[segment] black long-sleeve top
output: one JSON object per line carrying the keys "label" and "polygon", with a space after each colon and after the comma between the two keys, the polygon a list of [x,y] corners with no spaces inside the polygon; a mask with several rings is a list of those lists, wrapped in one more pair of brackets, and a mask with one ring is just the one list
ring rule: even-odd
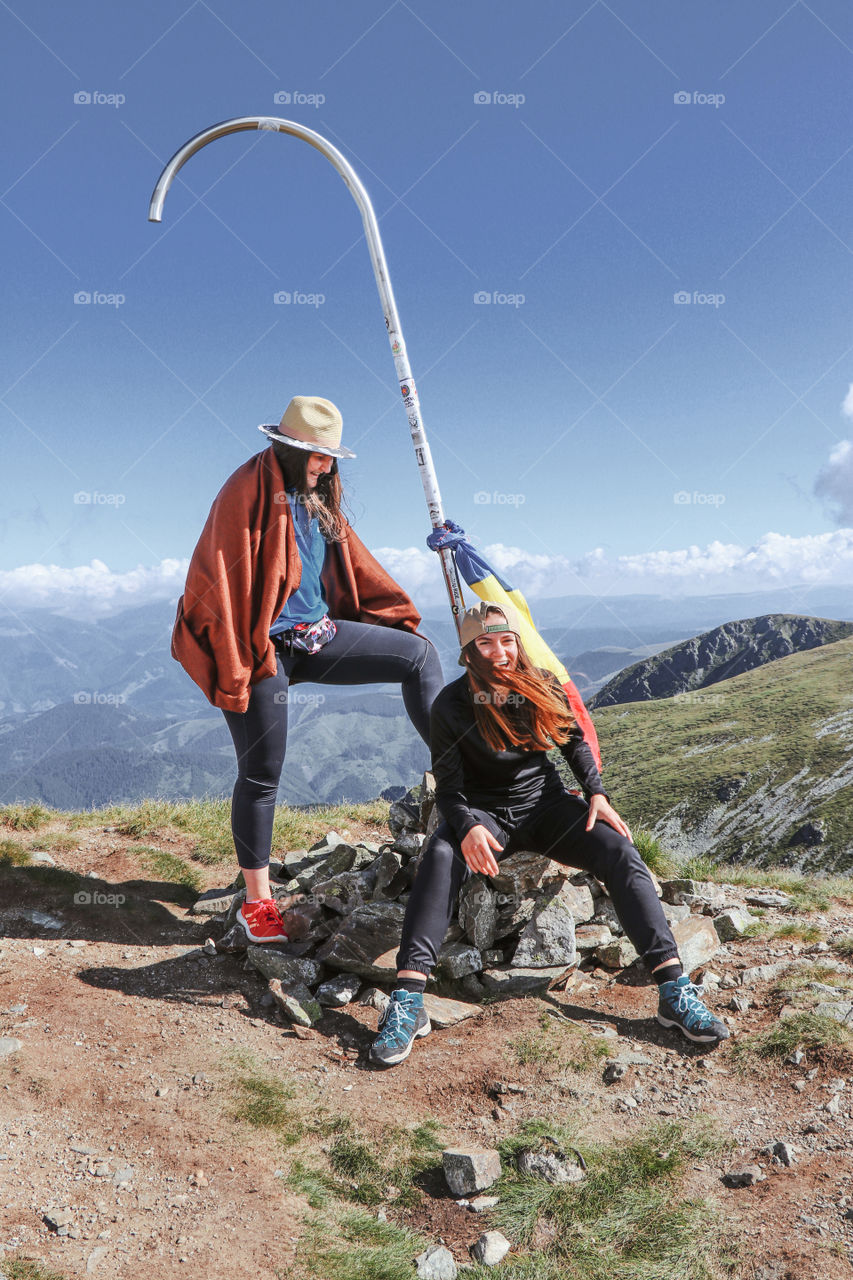
{"label": "black long-sleeve top", "polygon": [[[430,743],[438,809],[460,842],[478,821],[471,811],[470,805],[487,810],[530,803],[548,786],[561,785],[559,774],[545,751],[516,748],[495,752],[486,742],[476,725],[473,694],[466,674],[441,689],[431,708]],[[579,727],[574,725],[568,740],[558,748],[582,787],[586,799],[593,794],[606,795],[595,761]],[[542,674],[562,690],[554,676],[543,670]]]}

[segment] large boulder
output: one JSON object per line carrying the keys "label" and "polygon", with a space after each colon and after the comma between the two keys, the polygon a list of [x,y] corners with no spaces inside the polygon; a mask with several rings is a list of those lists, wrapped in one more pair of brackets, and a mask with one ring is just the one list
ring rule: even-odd
{"label": "large boulder", "polygon": [[495,932],[497,925],[497,915],[496,896],[484,876],[477,874],[471,876],[463,885],[460,891],[458,902],[458,915],[459,923],[470,943],[481,951],[490,948],[495,939]]}
{"label": "large boulder", "polygon": [[405,909],[402,905],[392,902],[372,902],[356,908],[342,923],[335,933],[317,950],[316,957],[332,968],[356,973],[365,978],[375,981],[393,980],[397,974],[393,957],[399,947]]}
{"label": "large boulder", "polygon": [[564,890],[573,891],[575,887],[567,883],[558,894],[550,898],[540,899],[530,919],[522,931],[513,959],[514,966],[539,967],[575,964],[577,956],[575,941],[575,920],[572,910],[571,891],[567,894]]}

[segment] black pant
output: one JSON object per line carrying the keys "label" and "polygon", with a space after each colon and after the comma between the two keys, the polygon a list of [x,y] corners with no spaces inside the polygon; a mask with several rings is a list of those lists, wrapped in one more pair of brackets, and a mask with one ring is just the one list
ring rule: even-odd
{"label": "black pant", "polygon": [[[677,946],[658,899],[649,872],[633,844],[600,818],[587,833],[588,804],[561,787],[551,787],[530,805],[486,811],[472,806],[473,814],[505,847],[494,855],[498,861],[515,851],[524,850],[543,854],[560,863],[587,871],[605,885],[627,936],[650,969],[678,955]],[[405,912],[400,950],[397,955],[397,968],[428,974],[436,963],[438,952],[446,934],[461,884],[472,874],[463,857],[460,844],[447,823],[440,824],[424,851]]]}
{"label": "black pant", "polygon": [[336,620],[336,636],[315,654],[278,647],[277,675],[262,680],[251,687],[249,704],[245,713],[223,711],[237,753],[238,775],[232,798],[232,829],[239,866],[252,870],[264,868],[269,861],[277,792],[286,752],[289,683],[298,682],[344,685],[400,682],[405,709],[416,730],[428,746],[430,707],[443,682],[440,663],[434,647],[424,638],[395,628]]}

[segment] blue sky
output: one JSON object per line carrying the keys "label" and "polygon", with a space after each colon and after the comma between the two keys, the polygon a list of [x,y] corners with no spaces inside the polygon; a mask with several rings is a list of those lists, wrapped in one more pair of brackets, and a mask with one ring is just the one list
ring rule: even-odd
{"label": "blue sky", "polygon": [[199,129],[231,116],[268,113],[298,120],[325,135],[353,162],[374,201],[447,511],[531,594],[728,591],[776,585],[853,582],[852,324],[853,15],[844,0],[629,4],[627,0],[538,3],[247,3],[219,0],[137,6],[29,2],[0,9],[5,58],[2,250],[7,302],[0,370],[4,502],[0,523],[0,601],[17,606],[77,597],[100,609],[179,593],[185,565],[218,487],[263,441],[256,424],[278,419],[292,394],[324,394],[343,410],[346,442],[359,456],[343,470],[356,528],[404,583],[426,600],[441,599],[435,558],[423,548],[428,521],[357,209],[333,168],[312,149],[283,135],[244,133],[215,142],[192,160],[173,185],[160,227],[146,222],[148,198],[164,161]]}

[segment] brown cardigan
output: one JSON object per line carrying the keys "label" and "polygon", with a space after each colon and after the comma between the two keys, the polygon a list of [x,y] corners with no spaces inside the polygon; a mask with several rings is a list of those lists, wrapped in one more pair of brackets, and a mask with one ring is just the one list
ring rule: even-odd
{"label": "brown cardigan", "polygon": [[[170,650],[213,705],[229,711],[246,712],[251,685],[276,673],[276,652],[268,631],[290,595],[300,584],[302,568],[282,471],[271,446],[242,464],[229,478],[215,499],[189,566],[184,594],[179,601]],[[421,620],[410,599],[368,551],[348,524],[344,540],[330,544],[322,579],[331,617],[397,627],[414,633]]]}

